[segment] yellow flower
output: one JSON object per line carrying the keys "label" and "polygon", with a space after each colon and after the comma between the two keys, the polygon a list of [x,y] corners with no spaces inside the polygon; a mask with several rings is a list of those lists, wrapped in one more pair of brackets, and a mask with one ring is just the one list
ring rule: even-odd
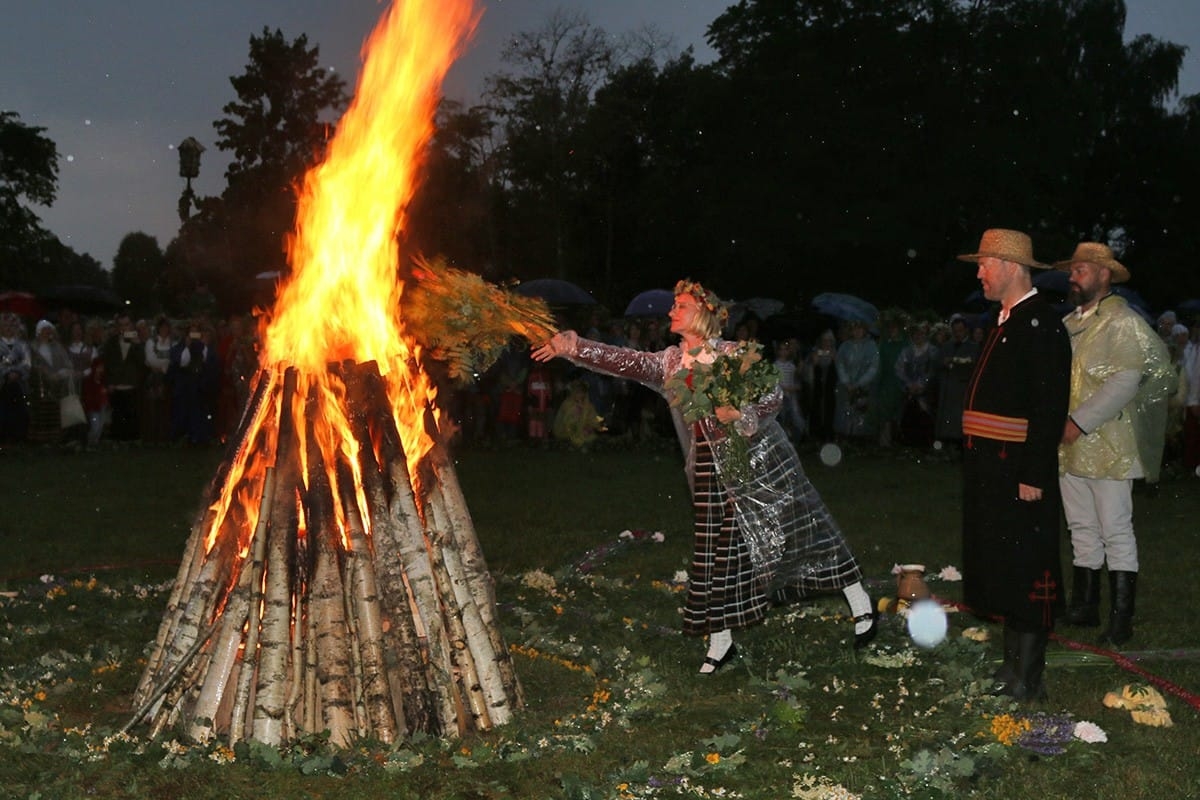
{"label": "yellow flower", "polygon": [[720,763],[720,756],[718,752],[714,752],[706,754],[705,759],[707,763],[714,765]]}
{"label": "yellow flower", "polygon": [[1029,719],[1015,718],[1007,713],[993,717],[991,724],[991,730],[996,739],[1005,746],[1010,746],[1024,733],[1032,729]]}

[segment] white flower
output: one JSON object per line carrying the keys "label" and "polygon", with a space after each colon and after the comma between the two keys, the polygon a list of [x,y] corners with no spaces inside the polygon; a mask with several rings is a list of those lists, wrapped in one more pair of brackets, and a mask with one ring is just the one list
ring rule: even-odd
{"label": "white flower", "polygon": [[962,574],[954,565],[948,565],[941,570],[937,575],[938,579],[953,582],[962,580]]}
{"label": "white flower", "polygon": [[665,541],[665,535],[661,532],[657,531],[652,534],[652,540],[657,543],[661,543]]}
{"label": "white flower", "polygon": [[678,570],[673,574],[672,582],[682,584],[688,582],[688,573],[683,570]]}
{"label": "white flower", "polygon": [[1094,723],[1087,721],[1080,721],[1075,725],[1073,733],[1075,738],[1087,743],[1100,743],[1107,742],[1108,738],[1104,730]]}
{"label": "white flower", "polygon": [[633,534],[631,530],[626,530],[619,533],[618,536],[619,539],[633,539]]}

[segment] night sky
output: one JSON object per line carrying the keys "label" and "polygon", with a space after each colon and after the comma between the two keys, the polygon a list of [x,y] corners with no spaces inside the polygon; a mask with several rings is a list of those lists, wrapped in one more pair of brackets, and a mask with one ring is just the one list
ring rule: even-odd
{"label": "night sky", "polygon": [[[17,112],[25,124],[43,127],[60,152],[59,192],[53,208],[37,210],[45,225],[67,245],[109,266],[124,235],[137,230],[155,236],[164,249],[178,229],[176,203],[182,188],[175,145],[190,135],[206,146],[200,178],[192,184],[200,196],[221,194],[226,156],[216,149],[212,122],[221,117],[221,107],[236,97],[228,79],[245,71],[251,36],[278,27],[289,41],[304,33],[320,50],[322,63],[340,73],[353,90],[361,45],[383,10],[375,0],[211,0],[201,3],[160,0],[40,0],[7,3],[0,22],[0,108]],[[556,8],[583,11],[591,23],[617,35],[651,24],[674,38],[674,54],[692,44],[701,63],[714,57],[703,41],[706,26],[732,3],[728,0],[483,0],[485,11],[474,41],[446,79],[445,92],[452,99],[475,102],[486,75],[498,69],[501,46],[513,33],[539,29]],[[1128,0],[1127,39],[1142,32],[1188,46],[1180,89],[1182,95],[1200,92],[1200,8],[1198,0]]]}

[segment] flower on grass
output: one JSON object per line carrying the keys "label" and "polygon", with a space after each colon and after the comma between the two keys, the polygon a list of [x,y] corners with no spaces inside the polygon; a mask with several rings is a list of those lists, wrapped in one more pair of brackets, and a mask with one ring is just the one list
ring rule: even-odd
{"label": "flower on grass", "polygon": [[990,727],[993,735],[1000,743],[1006,746],[1012,746],[1021,735],[1029,731],[1031,726],[1030,722],[1026,719],[1008,714],[1001,714],[992,718]]}
{"label": "flower on grass", "polygon": [[952,582],[962,581],[963,577],[960,571],[954,565],[949,565],[945,567],[936,575],[937,579]]}
{"label": "flower on grass", "polygon": [[1135,683],[1125,685],[1119,694],[1115,692],[1108,692],[1103,699],[1105,707],[1127,709],[1135,722],[1155,727],[1171,727],[1173,722],[1166,707],[1166,700],[1158,690],[1146,684]]}
{"label": "flower on grass", "polygon": [[1075,738],[1086,743],[1103,743],[1108,741],[1106,732],[1097,725],[1089,721],[1081,721],[1075,724],[1073,734]]}
{"label": "flower on grass", "polygon": [[962,637],[978,642],[987,642],[990,638],[990,634],[986,627],[982,627],[974,626],[963,629],[961,633]]}
{"label": "flower on grass", "polygon": [[1030,725],[1029,729],[1018,737],[1017,742],[1024,749],[1043,755],[1056,755],[1065,752],[1066,746],[1074,737],[1075,723],[1068,714],[1045,714],[1039,713],[1031,716],[1028,721]]}
{"label": "flower on grass", "polygon": [[715,765],[719,763],[721,759],[719,753],[715,752],[710,752],[705,755],[705,761],[709,764]]}

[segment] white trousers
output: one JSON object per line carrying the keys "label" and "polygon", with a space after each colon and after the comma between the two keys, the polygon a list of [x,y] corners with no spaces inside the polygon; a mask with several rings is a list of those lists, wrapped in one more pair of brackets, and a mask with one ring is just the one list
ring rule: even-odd
{"label": "white trousers", "polygon": [[1110,571],[1138,572],[1137,546],[1133,526],[1132,481],[1085,478],[1067,473],[1059,479],[1066,522],[1070,530],[1074,566],[1099,570],[1106,562]]}

